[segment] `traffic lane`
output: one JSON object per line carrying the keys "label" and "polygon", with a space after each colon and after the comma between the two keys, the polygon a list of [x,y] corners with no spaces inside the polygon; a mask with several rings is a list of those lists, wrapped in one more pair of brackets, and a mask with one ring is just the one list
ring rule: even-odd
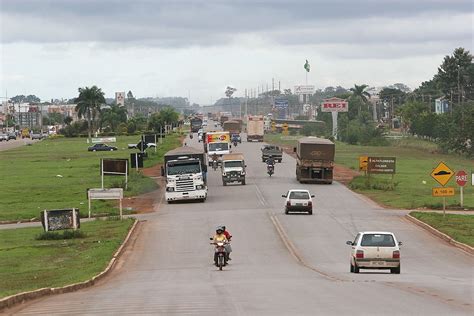
{"label": "traffic lane", "polygon": [[[78,292],[49,297],[33,304],[26,304],[14,314],[103,314],[107,315],[124,314],[183,314],[188,313],[206,315],[218,311],[223,314],[235,315],[260,314],[284,315],[345,314],[369,314],[366,306],[375,306],[376,313],[392,314],[434,311],[442,307],[435,303],[428,309],[422,308],[427,302],[407,294],[397,296],[406,303],[398,307],[399,303],[393,300],[396,290],[388,289],[382,293],[377,285],[346,283],[329,281],[295,263],[273,228],[265,210],[234,210],[237,212],[218,212],[214,207],[204,212],[197,212],[183,204],[165,205],[156,222],[147,222],[133,248],[125,258],[121,259],[114,277],[106,283]],[[231,263],[222,272],[212,265],[212,248],[208,243],[209,232],[216,222],[225,222],[232,229],[234,254]],[[347,304],[348,297],[354,297],[355,292],[358,296],[355,303]]]}
{"label": "traffic lane", "polygon": [[[472,296],[473,262],[471,257],[439,240],[403,219],[405,211],[383,209],[372,202],[349,190],[344,186],[336,182],[332,185],[302,185],[297,182],[291,171],[296,166],[290,163],[293,158],[283,160],[293,168],[282,167],[279,174],[282,178],[263,180],[259,188],[266,202],[276,213],[294,243],[310,264],[332,275],[357,280],[397,282],[420,285],[434,295],[444,292],[444,297],[455,300],[459,305],[468,304]],[[345,245],[345,240],[353,240],[357,232],[365,230],[384,230],[394,232],[399,240],[405,242],[401,249],[402,261],[402,276],[389,275],[377,270],[362,270],[362,275],[349,274],[349,246]],[[283,211],[284,207],[281,193],[289,188],[305,188],[316,195],[313,216],[301,215],[284,216]],[[453,269],[445,268],[452,265]]]}

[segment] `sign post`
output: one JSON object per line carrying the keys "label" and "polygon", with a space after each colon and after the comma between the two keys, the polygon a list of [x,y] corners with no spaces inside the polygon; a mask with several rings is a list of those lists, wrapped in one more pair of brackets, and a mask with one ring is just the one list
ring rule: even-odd
{"label": "sign post", "polygon": [[467,173],[463,170],[461,170],[456,173],[455,178],[457,183],[460,187],[460,205],[462,209],[463,207],[463,189],[466,184],[468,180]]}
{"label": "sign post", "polygon": [[118,199],[119,201],[120,219],[123,219],[122,205],[123,193],[123,189],[121,188],[115,188],[105,189],[101,188],[99,189],[88,189],[87,193],[88,197],[88,209],[89,213],[88,214],[89,218],[91,218],[91,200],[107,200]]}
{"label": "sign post", "polygon": [[[449,181],[453,177],[454,173],[444,162],[440,162],[434,170],[430,174],[438,183],[444,187]],[[433,188],[433,196],[443,196],[443,218],[445,217],[446,201],[446,196],[454,196],[454,188]]]}
{"label": "sign post", "polygon": [[337,139],[337,121],[338,113],[341,112],[348,112],[348,102],[342,99],[333,97],[335,98],[324,99],[321,105],[321,111],[324,112],[332,112],[333,134],[334,138]]}

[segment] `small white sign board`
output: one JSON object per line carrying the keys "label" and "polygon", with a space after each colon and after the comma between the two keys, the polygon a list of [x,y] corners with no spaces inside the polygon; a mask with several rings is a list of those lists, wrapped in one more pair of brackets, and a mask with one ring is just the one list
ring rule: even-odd
{"label": "small white sign board", "polygon": [[118,199],[120,202],[119,201],[120,215],[121,220],[122,218],[122,209],[123,189],[121,188],[114,188],[104,189],[100,188],[98,189],[89,189],[88,192],[89,215],[89,219],[91,216],[91,200],[109,200]]}
{"label": "small white sign board", "polygon": [[91,139],[92,143],[115,143],[116,141],[116,137],[96,137]]}

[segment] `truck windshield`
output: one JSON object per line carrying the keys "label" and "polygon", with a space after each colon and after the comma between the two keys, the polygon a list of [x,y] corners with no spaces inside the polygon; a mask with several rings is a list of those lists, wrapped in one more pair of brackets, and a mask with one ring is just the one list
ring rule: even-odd
{"label": "truck windshield", "polygon": [[167,167],[168,173],[167,171],[168,175],[178,175],[187,174],[200,173],[201,171],[200,165],[199,162],[195,162],[185,163],[179,162],[181,163],[168,163],[168,169]]}
{"label": "truck windshield", "polygon": [[227,143],[210,143],[209,146],[208,150],[211,151],[225,151],[229,150],[229,144]]}
{"label": "truck windshield", "polygon": [[224,168],[235,168],[242,167],[242,161],[224,161]]}

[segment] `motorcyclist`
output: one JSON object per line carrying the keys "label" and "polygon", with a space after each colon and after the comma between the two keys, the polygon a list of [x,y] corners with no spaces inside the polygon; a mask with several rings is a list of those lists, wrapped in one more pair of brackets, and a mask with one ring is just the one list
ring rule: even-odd
{"label": "motorcyclist", "polygon": [[215,152],[212,156],[212,165],[215,171],[216,167],[217,169],[218,161],[218,156]]}
{"label": "motorcyclist", "polygon": [[230,255],[230,254],[232,251],[231,245],[230,243],[232,236],[226,229],[226,227],[227,226],[223,225],[221,226],[224,231],[225,232],[223,232],[226,237],[228,242],[230,242],[225,245],[227,256],[227,260],[231,260]]}
{"label": "motorcyclist", "polygon": [[275,161],[272,156],[269,156],[266,161],[267,166],[271,165],[274,166],[275,162]]}
{"label": "motorcyclist", "polygon": [[[223,226],[220,226],[216,227],[216,233],[213,237],[212,239],[214,244],[215,244],[218,242],[224,242],[227,246],[228,240],[225,235],[224,232],[225,230],[221,227]],[[214,252],[214,262],[216,266],[218,265],[217,260],[217,252]],[[226,250],[227,252],[227,249]]]}

